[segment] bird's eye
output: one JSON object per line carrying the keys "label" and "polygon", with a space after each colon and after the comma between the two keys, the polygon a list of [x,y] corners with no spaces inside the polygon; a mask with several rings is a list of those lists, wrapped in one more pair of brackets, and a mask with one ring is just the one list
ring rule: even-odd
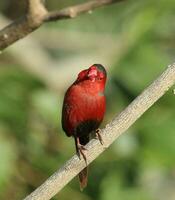
{"label": "bird's eye", "polygon": [[100,72],[98,78],[99,76],[100,81],[101,80],[104,78],[104,74]]}

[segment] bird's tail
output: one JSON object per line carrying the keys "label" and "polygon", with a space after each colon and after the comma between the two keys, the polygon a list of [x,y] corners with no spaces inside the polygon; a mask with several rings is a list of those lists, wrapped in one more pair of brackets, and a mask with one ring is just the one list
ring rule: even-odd
{"label": "bird's tail", "polygon": [[88,179],[88,167],[85,167],[78,175],[79,179],[80,188],[81,192],[87,185]]}
{"label": "bird's tail", "polygon": [[[85,167],[78,175],[79,179],[80,188],[81,192],[87,185],[88,179],[88,167]],[[89,136],[84,137],[86,136],[78,138],[80,139],[80,144],[82,145],[86,145],[89,141]]]}

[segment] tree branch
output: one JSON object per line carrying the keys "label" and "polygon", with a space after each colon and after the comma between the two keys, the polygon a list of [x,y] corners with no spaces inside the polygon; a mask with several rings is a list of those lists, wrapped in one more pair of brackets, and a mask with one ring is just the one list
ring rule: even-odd
{"label": "tree branch", "polygon": [[40,27],[40,26],[46,22],[54,21],[64,19],[73,18],[79,15],[80,14],[87,12],[102,6],[124,1],[125,0],[96,0],[90,1],[86,3],[81,4],[69,7],[66,8],[59,11],[48,12],[44,6],[42,0],[28,0],[27,14],[19,19],[13,22],[1,30],[0,31],[0,49],[1,51],[12,44],[28,35],[29,34]]}
{"label": "tree branch", "polygon": [[48,14],[45,19],[45,21],[53,21],[63,19],[67,19],[74,18],[79,15],[83,13],[85,13],[102,6],[119,2],[120,2],[124,0],[98,0],[94,1],[94,0],[85,3],[73,6],[63,9],[59,11],[55,11],[48,13]]}
{"label": "tree branch", "polygon": [[[87,156],[87,164],[91,163],[95,159],[107,148],[123,133],[149,108],[175,83],[175,63],[168,66],[168,68],[148,87],[122,112],[111,121],[106,127],[106,128],[101,130],[101,134],[105,145],[101,145],[99,141],[93,138],[86,146],[87,150],[86,154]],[[83,159],[79,160],[78,156],[74,155],[71,159],[66,162],[64,166],[63,166],[50,177],[44,183],[28,196],[24,200],[47,200],[53,197],[57,193],[86,166],[86,165]]]}

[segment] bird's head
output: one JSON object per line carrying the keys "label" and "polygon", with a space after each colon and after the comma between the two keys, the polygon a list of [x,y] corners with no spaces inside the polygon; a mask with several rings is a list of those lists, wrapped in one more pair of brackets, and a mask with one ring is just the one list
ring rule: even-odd
{"label": "bird's head", "polygon": [[76,82],[81,82],[87,80],[91,81],[92,82],[100,82],[104,84],[105,84],[107,76],[107,73],[104,67],[100,64],[93,64],[92,66],[87,69],[86,69],[82,71],[78,74],[78,77]]}

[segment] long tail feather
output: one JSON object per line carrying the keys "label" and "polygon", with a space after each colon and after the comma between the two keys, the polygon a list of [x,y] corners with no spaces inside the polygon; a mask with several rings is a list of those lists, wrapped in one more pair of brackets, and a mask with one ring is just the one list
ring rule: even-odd
{"label": "long tail feather", "polygon": [[[78,175],[79,179],[80,188],[81,192],[87,185],[88,179],[88,167],[85,167]],[[78,146],[78,142],[82,145],[83,145],[87,144],[89,140],[89,136],[85,137],[80,137],[78,141],[76,137],[75,136],[75,141],[76,149],[77,153],[79,153],[78,150],[79,152]]]}
{"label": "long tail feather", "polygon": [[78,175],[79,179],[80,188],[81,192],[87,185],[88,179],[88,168],[87,167],[83,169]]}

